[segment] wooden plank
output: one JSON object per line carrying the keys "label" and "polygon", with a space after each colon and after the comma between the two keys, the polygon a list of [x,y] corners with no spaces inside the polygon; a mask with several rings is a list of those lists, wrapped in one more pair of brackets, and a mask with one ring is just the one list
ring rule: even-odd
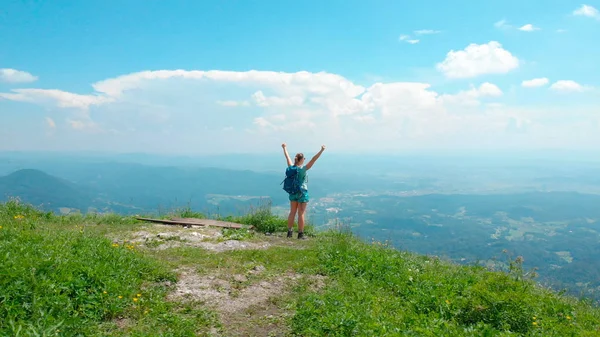
{"label": "wooden plank", "polygon": [[205,219],[193,218],[181,218],[173,217],[175,218],[170,218],[170,220],[175,221],[187,222],[191,222],[201,224],[205,223]]}
{"label": "wooden plank", "polygon": [[244,227],[244,225],[239,224],[231,222],[215,220],[211,219],[186,218],[185,218],[171,218],[171,220],[202,225],[218,227],[233,228],[239,229]]}
{"label": "wooden plank", "polygon": [[233,223],[208,219],[182,218],[174,218],[170,220],[166,219],[154,219],[150,218],[136,217],[137,220],[166,224],[188,226],[192,225],[209,226],[229,228],[240,229],[244,227],[240,224]]}
{"label": "wooden plank", "polygon": [[181,225],[190,225],[186,223],[181,223],[181,222],[164,219],[154,219],[150,218],[136,217],[137,220],[145,221],[150,222],[166,224]]}

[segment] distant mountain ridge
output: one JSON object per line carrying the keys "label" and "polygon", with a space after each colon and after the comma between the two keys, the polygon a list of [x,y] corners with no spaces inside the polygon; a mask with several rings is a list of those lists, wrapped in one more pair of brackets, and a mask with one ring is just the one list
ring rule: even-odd
{"label": "distant mountain ridge", "polygon": [[93,164],[71,170],[66,168],[64,174],[69,180],[55,176],[38,169],[20,169],[0,178],[0,202],[15,197],[42,209],[56,211],[62,208],[77,209],[84,213],[91,209],[102,212],[115,212],[127,214],[138,213],[149,213],[187,206],[202,212],[217,212],[233,213],[246,212],[251,204],[274,201],[278,203],[287,202],[287,196],[280,186],[282,176],[245,170],[210,168],[155,167],[136,164]]}
{"label": "distant mountain ridge", "polygon": [[75,208],[85,211],[94,204],[93,192],[64,179],[50,175],[42,171],[34,169],[21,169],[6,176],[0,177],[0,199],[5,200],[11,197],[17,197],[26,202],[48,210],[55,210],[62,207]]}

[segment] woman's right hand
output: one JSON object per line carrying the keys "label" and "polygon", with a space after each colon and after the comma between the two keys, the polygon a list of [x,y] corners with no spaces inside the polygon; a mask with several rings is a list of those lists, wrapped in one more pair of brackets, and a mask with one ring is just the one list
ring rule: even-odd
{"label": "woman's right hand", "polygon": [[286,143],[284,143],[280,146],[283,146],[281,147],[285,149],[286,147]]}

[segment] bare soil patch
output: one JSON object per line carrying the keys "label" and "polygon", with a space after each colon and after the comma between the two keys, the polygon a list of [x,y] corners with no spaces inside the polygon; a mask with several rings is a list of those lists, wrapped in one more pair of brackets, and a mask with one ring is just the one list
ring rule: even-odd
{"label": "bare soil patch", "polygon": [[[245,275],[240,274],[228,275],[200,275],[191,268],[179,269],[179,279],[173,292],[168,296],[168,300],[186,301],[184,300],[200,301],[217,312],[224,327],[221,336],[287,336],[287,327],[286,320],[291,314],[290,309],[286,308],[284,298],[294,294],[290,293],[294,284],[304,277],[308,278],[312,289],[319,289],[325,285],[323,277],[314,275],[305,275],[294,273],[286,273],[263,279],[259,278],[253,282]],[[252,275],[258,275],[264,271],[264,267],[257,266],[247,274]]]}
{"label": "bare soil patch", "polygon": [[162,250],[177,247],[196,247],[216,252],[221,252],[234,250],[253,249],[267,249],[274,246],[296,248],[300,249],[304,248],[295,238],[291,239],[285,238],[280,235],[265,235],[256,233],[254,238],[243,240],[224,239],[221,228],[198,226],[193,226],[190,228],[182,228],[164,225],[153,225],[143,230],[127,234],[127,240],[122,237],[112,238],[115,243],[121,243],[126,242],[138,245],[143,245],[151,249]]}

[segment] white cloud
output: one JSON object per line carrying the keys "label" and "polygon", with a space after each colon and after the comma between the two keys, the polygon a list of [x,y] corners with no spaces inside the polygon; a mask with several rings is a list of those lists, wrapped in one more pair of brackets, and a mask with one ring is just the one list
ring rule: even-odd
{"label": "white cloud", "polygon": [[[414,38],[413,38],[409,35],[403,34],[399,36],[399,41],[402,41],[411,44],[416,44],[420,42],[420,39]],[[421,35],[429,35],[441,33],[441,31],[428,29],[423,29],[421,30],[415,30],[413,33],[418,36]]]}
{"label": "white cloud", "polygon": [[11,93],[0,93],[0,97],[11,100],[26,102],[37,102],[41,103],[46,102],[50,102],[61,108],[68,108],[87,109],[92,105],[99,105],[113,101],[113,99],[109,97],[98,95],[82,95],[59,90],[49,89],[13,89]]}
{"label": "white cloud", "polygon": [[456,94],[445,94],[440,97],[441,101],[447,106],[449,105],[454,106],[465,106],[476,107],[480,105],[480,99],[487,97],[499,97],[503,95],[503,93],[499,87],[494,84],[488,82],[484,82],[477,88],[473,86],[470,90],[462,91]]}
{"label": "white cloud", "polygon": [[494,23],[494,25],[496,28],[503,29],[507,29],[512,27],[513,26],[509,25],[505,19],[503,19]]}
{"label": "white cloud", "polygon": [[525,24],[519,27],[508,24],[506,20],[505,19],[495,22],[494,26],[499,29],[507,30],[515,28],[521,31],[527,32],[531,32],[539,30],[541,30],[541,28],[537,27],[532,24]]}
{"label": "white cloud", "polygon": [[254,124],[255,124],[261,127],[274,127],[274,125],[268,121],[263,117],[258,117],[254,119]]}
{"label": "white cloud", "polygon": [[486,44],[477,44],[473,43],[469,45],[463,50],[456,51],[452,50],[447,53],[445,60],[437,64],[436,68],[450,78],[471,78],[486,74],[500,74],[507,73],[519,67],[519,59],[503,48],[501,44],[495,41],[491,41]]}
{"label": "white cloud", "polygon": [[550,86],[550,90],[551,89],[555,91],[566,92],[581,92],[586,90],[587,88],[576,82],[571,80],[558,80]]}
{"label": "white cloud", "polygon": [[478,90],[480,96],[491,96],[495,97],[500,96],[503,94],[501,90],[495,85],[491,83],[487,82],[481,84]]}
{"label": "white cloud", "polygon": [[527,132],[528,128],[532,126],[533,124],[531,120],[525,118],[514,116],[515,117],[510,117],[506,126],[506,130],[508,133],[517,134],[522,134],[526,132]]}
{"label": "white cloud", "polygon": [[430,85],[426,83],[410,82],[396,82],[392,83],[376,83],[369,87],[356,106],[355,112],[370,112],[378,109],[383,117],[388,116],[410,115],[425,110],[435,110],[438,106],[437,93],[429,89]]}
{"label": "white cloud", "polygon": [[546,85],[549,83],[549,79],[544,77],[545,78],[537,78],[529,80],[524,80],[521,85],[523,86],[521,87],[527,87],[529,88],[534,87],[538,87]]}
{"label": "white cloud", "polygon": [[564,33],[568,31],[565,29],[557,29],[556,32],[559,33]]}
{"label": "white cloud", "polygon": [[438,30],[424,29],[422,30],[418,30],[414,31],[414,34],[417,35],[424,35],[437,34],[442,32]]}
{"label": "white cloud", "polygon": [[52,118],[46,117],[45,119],[48,127],[53,129],[56,128],[56,124]]}
{"label": "white cloud", "polygon": [[92,120],[86,117],[82,117],[84,118],[74,119],[68,118],[66,121],[69,126],[75,131],[84,132],[92,134],[104,134],[108,133],[112,134],[116,134],[119,132],[113,128],[102,128],[99,124]]}
{"label": "white cloud", "polygon": [[591,17],[591,18],[600,19],[600,12],[595,8],[589,5],[583,4],[582,6],[573,11],[573,15]]}
{"label": "white cloud", "polygon": [[526,24],[519,28],[519,30],[527,32],[531,32],[536,30],[540,30],[540,28],[536,27],[531,24]]}
{"label": "white cloud", "polygon": [[252,95],[253,100],[257,105],[262,107],[277,106],[298,106],[302,105],[304,99],[300,96],[284,97],[275,97],[277,96],[266,97],[263,92],[259,90]]}
{"label": "white cloud", "polygon": [[353,119],[361,123],[367,124],[374,123],[376,120],[374,116],[369,114],[370,115],[364,115],[354,116]]}
{"label": "white cloud", "polygon": [[420,42],[420,40],[418,39],[410,39],[412,38],[408,35],[401,35],[399,38],[400,41],[403,41],[410,44],[416,44]]}
{"label": "white cloud", "polygon": [[237,101],[229,100],[223,101],[220,100],[216,101],[217,104],[222,106],[233,107],[244,106],[248,106],[250,105],[248,101]]}
{"label": "white cloud", "polygon": [[[568,128],[564,124],[546,127],[540,123],[551,113],[542,109],[534,111],[519,109],[502,104],[503,92],[497,85],[483,81],[464,90],[445,91],[422,82],[374,82],[364,88],[339,75],[330,73],[251,71],[160,70],[129,74],[97,82],[91,86],[96,90],[87,94],[78,94],[57,90],[31,89],[0,94],[7,99],[65,108],[64,112],[53,108],[56,114],[67,113],[66,128],[54,133],[53,145],[64,139],[64,149],[110,150],[118,145],[129,151],[184,152],[259,152],[275,148],[283,141],[317,149],[323,143],[339,151],[399,150],[405,148],[444,148],[495,145],[514,142],[514,146],[545,146],[545,134],[556,134],[555,128]],[[517,134],[522,138],[520,143],[510,137]],[[169,142],[156,135],[168,135]],[[561,139],[568,140],[566,131]],[[24,135],[18,142],[28,140]]]}
{"label": "white cloud", "polygon": [[83,129],[87,126],[86,125],[84,122],[76,120],[68,120],[69,125],[74,129]]}
{"label": "white cloud", "polygon": [[271,118],[273,120],[279,122],[285,121],[287,119],[285,114],[275,114],[277,115],[272,115]]}
{"label": "white cloud", "polygon": [[37,81],[38,77],[31,74],[27,72],[9,68],[0,68],[0,82],[17,83],[25,83]]}
{"label": "white cloud", "polygon": [[303,71],[292,73],[269,71],[260,71],[252,70],[243,72],[215,70],[207,71],[194,70],[190,71],[182,70],[160,70],[156,71],[145,71],[126,75],[94,83],[93,87],[97,92],[110,97],[120,97],[126,90],[142,89],[154,80],[159,81],[173,79],[179,79],[201,81],[210,81],[226,83],[249,84],[272,86],[289,92],[300,90],[304,92],[324,94],[333,90],[337,91],[341,90],[345,95],[353,96],[361,92],[363,88],[338,75],[324,72],[314,73]]}

